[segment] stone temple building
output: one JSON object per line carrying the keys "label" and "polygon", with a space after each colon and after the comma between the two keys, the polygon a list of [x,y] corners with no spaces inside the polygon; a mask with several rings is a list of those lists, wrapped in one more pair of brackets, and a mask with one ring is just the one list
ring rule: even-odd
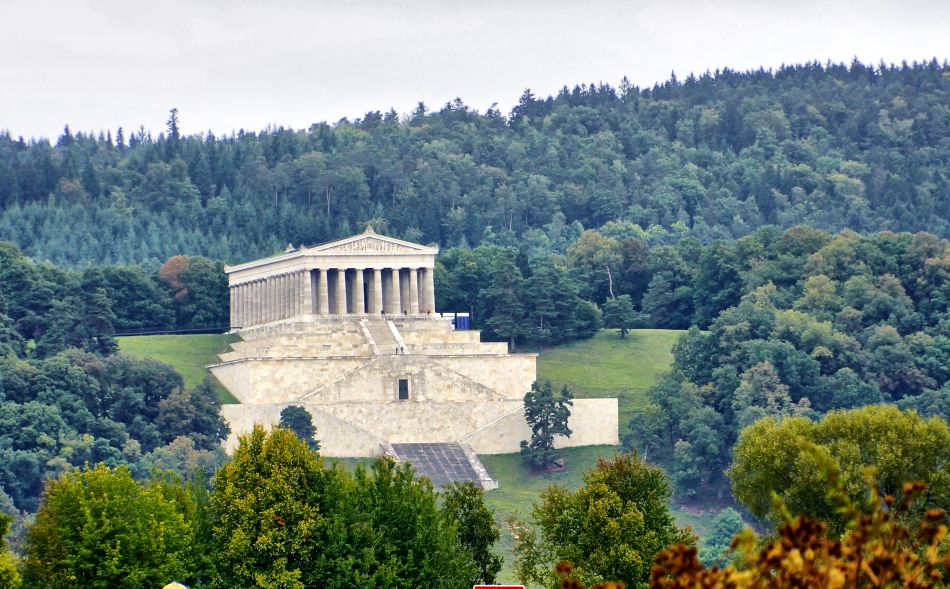
{"label": "stone temple building", "polygon": [[[231,324],[240,337],[210,370],[241,403],[221,407],[233,431],[227,447],[234,447],[237,435],[250,430],[255,422],[267,425],[278,422],[280,411],[288,405],[302,405],[312,414],[324,456],[358,457],[411,451],[407,444],[447,444],[466,453],[518,453],[521,441],[531,437],[524,418],[523,398],[536,378],[536,354],[509,354],[506,343],[481,343],[479,331],[455,330],[452,321],[436,313],[433,278],[437,249],[379,235],[369,229],[363,234],[322,245],[289,249],[283,254],[226,268],[231,292]],[[618,443],[618,408],[616,399],[575,399],[570,424],[574,435],[560,441],[566,446]]]}

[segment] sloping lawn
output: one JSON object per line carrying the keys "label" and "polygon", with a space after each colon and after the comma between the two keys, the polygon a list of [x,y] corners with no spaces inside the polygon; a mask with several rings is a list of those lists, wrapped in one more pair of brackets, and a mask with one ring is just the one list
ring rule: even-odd
{"label": "sloping lawn", "polygon": [[539,381],[550,380],[557,391],[565,383],[578,398],[619,397],[620,425],[621,436],[627,431],[629,420],[635,412],[646,404],[645,392],[661,374],[669,370],[673,360],[671,348],[685,331],[644,329],[630,331],[622,341],[617,330],[602,330],[592,339],[573,343],[543,351],[538,358],[537,371]]}
{"label": "sloping lawn", "polygon": [[[230,343],[240,340],[239,336],[230,334],[197,334],[193,335],[165,335],[131,336],[117,338],[120,352],[138,358],[149,357],[173,366],[183,376],[186,387],[194,387],[210,374],[204,367],[220,362],[217,354],[227,351]],[[215,380],[215,386],[219,401],[224,404],[238,403],[237,399]]]}

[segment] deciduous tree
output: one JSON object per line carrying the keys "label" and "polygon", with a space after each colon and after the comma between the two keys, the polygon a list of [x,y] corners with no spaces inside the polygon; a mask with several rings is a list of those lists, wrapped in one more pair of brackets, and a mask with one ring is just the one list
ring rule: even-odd
{"label": "deciduous tree", "polygon": [[144,589],[163,586],[174,581],[190,583],[197,573],[198,564],[194,539],[194,507],[190,496],[177,480],[161,477],[145,483],[136,482],[127,468],[121,466],[113,470],[101,465],[84,471],[76,470],[49,482],[35,521],[26,534],[23,587],[66,588],[79,586],[106,589],[124,587]]}
{"label": "deciduous tree", "polygon": [[556,576],[552,571],[556,562],[566,561],[573,563],[575,575],[582,582],[621,581],[631,588],[645,587],[649,580],[651,564],[655,555],[675,543],[695,544],[695,539],[690,530],[677,528],[667,506],[672,491],[661,467],[648,465],[637,454],[624,454],[611,460],[599,459],[596,467],[584,474],[584,486],[573,492],[555,484],[541,494],[541,503],[533,508],[531,524],[516,524],[515,571],[523,584],[536,583],[542,586],[555,586]]}
{"label": "deciduous tree", "polygon": [[458,483],[453,481],[443,493],[443,507],[453,518],[456,526],[460,543],[472,556],[477,566],[478,572],[477,576],[473,581],[477,584],[492,585],[501,569],[503,561],[501,557],[492,552],[493,546],[500,538],[500,532],[492,511],[484,505],[484,491],[471,482]]}

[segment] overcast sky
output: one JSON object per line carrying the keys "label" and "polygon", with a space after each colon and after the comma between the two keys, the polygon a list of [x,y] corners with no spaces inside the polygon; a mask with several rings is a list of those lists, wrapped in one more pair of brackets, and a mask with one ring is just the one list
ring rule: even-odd
{"label": "overcast sky", "polygon": [[616,86],[624,75],[641,87],[668,79],[672,70],[680,77],[724,67],[742,70],[815,60],[850,61],[854,56],[871,63],[950,58],[950,2],[905,0],[899,2],[730,0],[705,2],[519,0],[482,2],[358,1],[260,2],[251,0],[146,2],[121,0],[55,2],[0,0],[0,127],[16,135],[56,137],[67,122],[73,129],[90,130],[145,127],[158,134],[172,107],[178,107],[183,131],[193,133],[210,129],[219,134],[242,128],[258,131],[270,123],[302,129],[315,122],[358,117],[371,110],[409,112],[419,100],[436,108],[457,97],[482,112],[495,102],[506,114],[526,87],[543,96],[582,82],[606,82]]}

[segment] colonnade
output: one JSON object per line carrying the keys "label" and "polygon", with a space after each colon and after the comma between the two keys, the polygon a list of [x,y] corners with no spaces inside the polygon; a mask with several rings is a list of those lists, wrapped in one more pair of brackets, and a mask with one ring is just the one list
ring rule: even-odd
{"label": "colonnade", "polygon": [[305,315],[424,314],[435,312],[433,268],[322,268],[318,269],[294,271],[230,286],[231,327],[246,327]]}

